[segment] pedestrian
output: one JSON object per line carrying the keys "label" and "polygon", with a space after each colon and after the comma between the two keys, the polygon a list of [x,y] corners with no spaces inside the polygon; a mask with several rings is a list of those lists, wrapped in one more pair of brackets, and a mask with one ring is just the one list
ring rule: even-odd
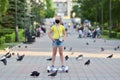
{"label": "pedestrian", "polygon": [[65,68],[64,62],[64,58],[63,51],[64,41],[66,37],[66,33],[65,28],[62,24],[61,26],[61,17],[60,16],[56,16],[55,19],[55,24],[54,25],[50,27],[50,29],[48,33],[49,38],[52,40],[52,45],[53,49],[52,58],[52,63],[51,68],[53,69],[55,64],[55,60],[57,52],[57,49],[59,49],[59,53],[61,62],[61,68]]}

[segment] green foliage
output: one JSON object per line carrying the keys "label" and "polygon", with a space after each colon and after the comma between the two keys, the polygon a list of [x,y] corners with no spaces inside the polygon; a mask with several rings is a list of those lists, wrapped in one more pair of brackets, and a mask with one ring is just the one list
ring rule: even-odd
{"label": "green foliage", "polygon": [[108,35],[109,31],[108,30],[104,30],[103,33],[103,35]]}
{"label": "green foliage", "polygon": [[[15,1],[13,0],[9,0],[9,6],[7,11],[6,14],[2,16],[2,23],[1,21],[2,27],[9,28],[14,28],[15,24],[15,18],[17,21],[17,23],[18,27],[22,28],[23,26],[24,10],[26,6],[25,7],[26,0],[16,0],[17,2],[17,4],[15,7]],[[17,5],[17,18],[17,19],[15,17],[16,13],[15,9]],[[27,14],[26,12],[25,14]]]}
{"label": "green foliage", "polygon": [[[10,34],[6,34],[5,37],[5,42],[8,43],[15,42],[15,33],[13,32]],[[21,28],[18,32],[18,36],[20,41],[23,41],[24,39],[24,33],[23,35],[24,30],[22,29]]]}
{"label": "green foliage", "polygon": [[15,34],[13,33],[11,34],[6,34],[5,37],[5,42],[8,43],[14,42],[15,36]]}
{"label": "green foliage", "polygon": [[[102,8],[103,10],[103,24],[106,23],[109,25],[110,25],[110,10],[109,12],[110,8],[110,0],[76,0],[78,4],[73,7],[73,11],[76,12],[76,17],[80,17],[83,19],[81,20],[88,19],[92,22],[96,22],[100,24],[102,24]],[[111,12],[112,18],[111,16],[112,20],[112,26],[115,27],[111,29],[113,30],[118,31],[120,31],[120,15],[119,17],[120,11],[119,12],[120,6],[120,0],[111,0]],[[104,28],[107,29],[108,25],[107,27]],[[77,6],[80,5],[80,7]]]}
{"label": "green foliage", "polygon": [[45,17],[48,18],[54,17],[55,13],[55,10],[53,6],[52,0],[46,0],[46,5],[47,9],[45,11]]}
{"label": "green foliage", "polygon": [[120,39],[120,32],[117,33],[117,38]]}
{"label": "green foliage", "polygon": [[7,29],[1,28],[0,29],[0,36],[4,36],[6,34],[10,34],[14,32],[14,29],[9,29],[5,28]]}
{"label": "green foliage", "polygon": [[117,32],[112,31],[111,34],[110,38],[116,38],[117,36]]}
{"label": "green foliage", "polygon": [[0,45],[3,45],[5,42],[5,37],[1,36],[3,37],[0,37]]}
{"label": "green foliage", "polygon": [[8,8],[9,2],[8,0],[0,0],[0,25],[1,27],[2,18],[2,14],[3,16],[6,12]]}
{"label": "green foliage", "polygon": [[22,29],[20,29],[18,33],[19,38],[20,42],[24,40],[24,37],[25,39],[23,32],[24,34],[24,30]]}
{"label": "green foliage", "polygon": [[9,3],[9,1],[7,0],[0,0],[0,15],[6,14],[5,13],[7,10]]}

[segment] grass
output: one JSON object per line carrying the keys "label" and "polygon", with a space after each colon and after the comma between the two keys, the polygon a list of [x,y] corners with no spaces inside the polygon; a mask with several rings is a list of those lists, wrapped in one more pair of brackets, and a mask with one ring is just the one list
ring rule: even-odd
{"label": "grass", "polygon": [[101,35],[101,38],[106,39],[118,39],[116,38],[109,38],[108,35]]}
{"label": "grass", "polygon": [[109,39],[108,35],[101,35],[101,38],[108,39]]}
{"label": "grass", "polygon": [[3,50],[5,48],[9,46],[10,45],[0,45],[0,50]]}
{"label": "grass", "polygon": [[10,46],[14,46],[21,43],[22,42],[18,42],[14,43],[6,43],[2,45],[0,45],[0,50],[4,50],[2,49],[6,48]]}

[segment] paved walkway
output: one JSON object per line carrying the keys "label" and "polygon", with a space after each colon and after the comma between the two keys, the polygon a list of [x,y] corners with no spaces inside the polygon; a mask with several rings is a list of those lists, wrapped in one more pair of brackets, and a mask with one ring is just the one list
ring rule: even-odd
{"label": "paved walkway", "polygon": [[[95,43],[94,42],[93,43],[94,39],[85,38],[81,39],[78,39],[76,34],[77,33],[73,32],[74,33],[67,37],[65,44],[67,48],[66,49],[64,52],[64,55],[68,55],[70,57],[69,60],[64,63],[68,66],[69,66],[69,72],[67,73],[58,73],[56,77],[49,77],[46,68],[47,66],[51,65],[51,63],[50,61],[46,61],[46,59],[51,57],[51,41],[47,39],[49,38],[46,36],[45,36],[42,38],[37,38],[35,43],[31,44],[22,44],[17,45],[13,48],[13,52],[16,54],[9,59],[7,59],[8,63],[5,67],[1,61],[0,64],[0,80],[120,80],[120,49],[114,50],[114,47],[118,47],[116,46],[120,45],[120,40],[106,40],[106,42],[105,43],[103,39],[97,39]],[[40,72],[40,76],[36,78],[30,77],[30,73],[35,70],[38,70],[36,71]],[[18,52],[21,56],[21,54],[25,54],[23,61],[19,62],[16,61],[17,55],[16,55]],[[59,55],[57,55],[56,62],[56,67],[59,67],[60,65]],[[83,54],[83,59],[78,61],[75,59],[79,54]],[[90,65],[86,66],[84,64],[89,58],[91,62]],[[106,57],[111,54],[113,54],[113,58],[110,59],[106,58]],[[1,56],[7,52],[4,51],[0,51],[0,56]],[[105,51],[101,51],[101,47],[105,47]],[[71,51],[69,51],[70,46],[71,47],[74,49]],[[88,44],[90,45],[86,45],[86,42],[90,43]],[[21,45],[21,48],[18,48],[19,45]],[[74,52],[74,53],[72,56],[71,53]],[[29,47],[25,48],[26,45]]]}

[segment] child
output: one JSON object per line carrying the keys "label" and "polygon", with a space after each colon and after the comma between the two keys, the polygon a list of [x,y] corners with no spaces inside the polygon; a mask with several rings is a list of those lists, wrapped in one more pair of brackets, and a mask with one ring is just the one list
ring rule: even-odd
{"label": "child", "polygon": [[[59,51],[61,62],[61,67],[64,68],[65,67],[64,64],[64,60],[63,51],[64,41],[66,37],[65,27],[62,25],[61,24],[61,17],[57,16],[55,19],[55,25],[51,26],[49,31],[48,34],[49,37],[52,41],[53,50],[52,57],[52,63],[51,68],[54,68],[55,60],[57,52],[57,47],[59,50]],[[62,40],[59,39],[62,37]],[[53,34],[53,35],[52,36],[52,34]]]}

